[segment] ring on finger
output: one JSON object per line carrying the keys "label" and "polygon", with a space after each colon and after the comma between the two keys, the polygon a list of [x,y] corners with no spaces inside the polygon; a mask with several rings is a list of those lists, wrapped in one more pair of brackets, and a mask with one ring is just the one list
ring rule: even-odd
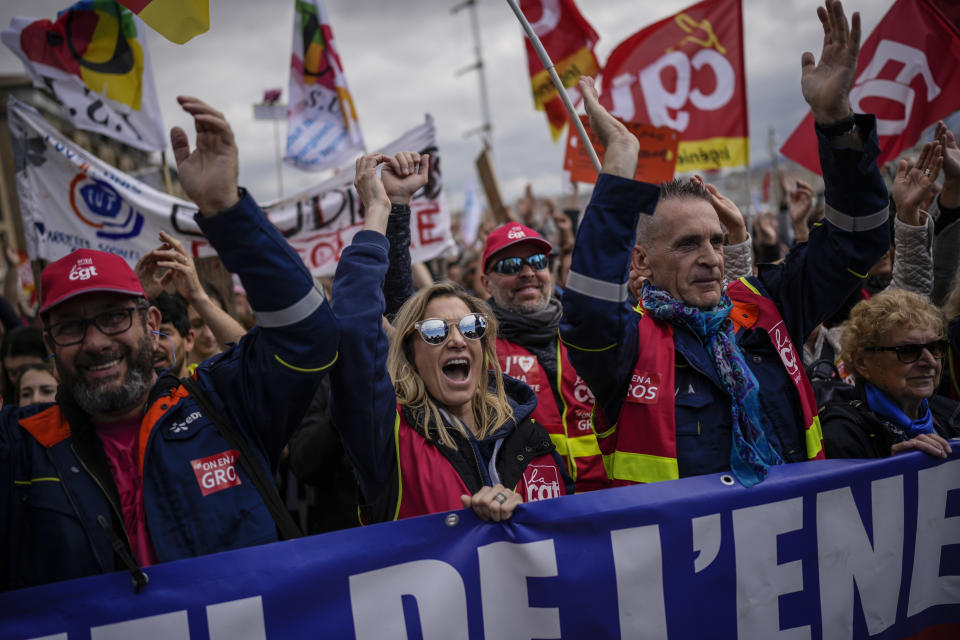
{"label": "ring on finger", "polygon": [[496,495],[493,499],[501,505],[505,503],[507,499],[506,495],[502,492],[501,492]]}
{"label": "ring on finger", "polygon": [[929,176],[931,174],[931,170],[928,168],[924,170],[924,174],[925,176]]}

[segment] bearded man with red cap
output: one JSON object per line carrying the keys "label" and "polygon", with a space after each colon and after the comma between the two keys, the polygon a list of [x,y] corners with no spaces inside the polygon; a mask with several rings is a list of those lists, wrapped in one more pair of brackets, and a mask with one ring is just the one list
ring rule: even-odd
{"label": "bearded man with red cap", "polygon": [[497,355],[503,372],[528,384],[537,395],[537,406],[531,416],[545,427],[564,462],[578,493],[603,488],[610,485],[590,419],[595,397],[569,361],[566,347],[560,342],[558,330],[562,311],[560,301],[551,295],[554,288],[548,258],[553,246],[534,230],[514,221],[495,229],[488,235],[483,252],[481,283],[491,295],[490,305],[498,321]]}
{"label": "bearded man with red cap", "polygon": [[[190,381],[153,369],[162,314],[148,303],[136,274],[120,256],[82,248],[49,265],[42,274],[41,311],[45,339],[62,377],[56,403],[0,412],[0,473],[7,479],[0,487],[0,589],[18,588],[124,569],[130,570],[138,590],[148,582],[142,566],[278,540],[278,524],[252,476],[273,472],[283,445],[301,420],[325,370],[336,358],[338,329],[328,303],[299,258],[247,193],[237,188],[237,150],[229,124],[220,113],[196,99],[181,97],[178,102],[195,119],[197,146],[191,152],[185,131],[174,127],[170,140],[184,191],[199,206],[196,221],[229,270],[240,275],[259,322],[237,345],[201,364]],[[172,251],[163,266],[171,267],[180,255]]]}

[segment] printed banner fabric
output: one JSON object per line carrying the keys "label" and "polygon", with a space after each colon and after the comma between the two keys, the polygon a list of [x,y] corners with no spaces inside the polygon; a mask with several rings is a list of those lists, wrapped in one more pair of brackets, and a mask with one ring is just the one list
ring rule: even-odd
{"label": "printed banner fabric", "polygon": [[179,44],[184,44],[192,38],[209,30],[209,0],[116,0],[121,4],[137,14],[145,23],[170,41]]}
{"label": "printed banner fabric", "polygon": [[[673,179],[677,159],[678,135],[676,131],[667,127],[654,127],[645,123],[623,123],[640,141],[637,166],[633,179],[653,183],[667,182]],[[568,173],[570,182],[596,183],[598,175],[576,132],[571,128],[568,135],[563,168]],[[588,117],[584,115],[580,118],[594,149],[602,163],[605,151],[597,136],[590,126]]]}
{"label": "printed banner fabric", "polygon": [[[960,30],[945,17],[941,11],[926,0],[897,0],[861,47],[850,103],[854,112],[875,114],[881,154],[878,158],[879,164],[895,159],[899,153],[917,142],[926,127],[954,112],[960,104]],[[821,173],[812,116],[809,112],[780,149],[782,154],[812,171]]]}
{"label": "printed banner fabric", "polygon": [[147,151],[163,150],[166,145],[166,135],[159,108],[142,24],[128,11],[111,0],[90,0],[77,3],[59,14],[55,23],[45,19],[15,17],[8,28],[0,32],[0,38],[22,61],[35,86],[50,91],[63,106],[64,114],[76,127],[114,138],[132,147]]}
{"label": "printed banner fabric", "polygon": [[[572,0],[521,0],[520,8],[549,55],[563,86],[568,89],[575,86],[580,76],[595,76],[600,68],[592,49],[598,38],[592,26],[585,20]],[[553,140],[558,139],[569,118],[562,100],[528,38],[524,37],[535,108],[546,112]]]}
{"label": "printed banner fabric", "polygon": [[[214,255],[194,221],[196,207],[191,203],[159,192],[110,166],[64,138],[33,109],[11,98],[7,105],[13,143],[17,185],[28,251],[32,259],[55,260],[78,248],[90,248],[118,254],[134,266],[141,256],[159,244],[158,233],[162,229],[180,239],[194,256]],[[278,227],[315,276],[333,275],[341,252],[364,225],[359,200],[353,187],[354,169],[351,165],[320,185],[291,197],[262,205],[269,219]],[[412,200],[412,249],[414,261],[430,260],[452,245],[449,214],[444,195],[433,119],[428,116],[426,122],[380,150],[389,154],[411,149],[432,155],[434,167],[428,184]]]}
{"label": "printed banner fabric", "polygon": [[743,58],[742,0],[705,0],[642,30],[621,43],[610,55],[603,72],[601,103],[615,115],[628,122],[646,122],[658,127],[667,126],[679,132],[680,138],[676,168],[677,172],[747,166],[749,158],[749,140],[746,81]]}
{"label": "printed banner fabric", "polygon": [[334,168],[347,159],[363,150],[364,144],[352,97],[347,87],[346,80],[327,15],[322,0],[295,0],[295,9],[289,93],[288,128],[285,161],[300,169],[314,171]]}
{"label": "printed banner fabric", "polygon": [[0,594],[0,638],[183,640],[189,639],[346,638],[502,639],[507,638],[746,638],[864,639],[956,638],[960,632],[960,459],[956,452],[946,462],[917,452],[874,460],[831,460],[776,466],[764,482],[748,489],[720,474],[612,489],[523,504],[506,523],[482,523],[469,511],[443,513],[147,567],[149,584],[135,596],[127,571]]}

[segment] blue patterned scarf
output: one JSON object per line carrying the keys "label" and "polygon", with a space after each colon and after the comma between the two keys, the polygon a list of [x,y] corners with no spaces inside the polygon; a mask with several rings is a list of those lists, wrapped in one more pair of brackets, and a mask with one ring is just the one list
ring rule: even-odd
{"label": "blue patterned scarf", "polygon": [[870,409],[893,422],[894,430],[904,441],[925,433],[929,434],[935,433],[932,416],[927,399],[922,400],[920,406],[920,417],[916,419],[909,418],[893,401],[886,393],[869,382],[865,382],[864,387],[867,404]]}
{"label": "blue patterned scarf", "polygon": [[770,466],[783,463],[782,458],[766,438],[766,422],[760,406],[757,380],[746,364],[736,343],[732,322],[729,318],[732,304],[724,289],[721,301],[716,307],[707,311],[688,306],[672,297],[669,293],[646,282],[642,287],[641,296],[644,309],[656,319],[687,327],[707,345],[716,371],[731,400],[732,426],[732,442],[730,464],[733,475],[747,488],[765,479]]}

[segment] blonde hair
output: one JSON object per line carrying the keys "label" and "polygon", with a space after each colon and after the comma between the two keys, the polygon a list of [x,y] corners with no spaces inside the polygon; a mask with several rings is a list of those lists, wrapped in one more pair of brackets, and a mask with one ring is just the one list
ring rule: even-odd
{"label": "blonde hair", "polygon": [[[883,346],[884,337],[893,330],[900,329],[905,330],[931,328],[941,337],[944,335],[944,319],[939,309],[926,297],[910,291],[896,288],[890,288],[857,303],[850,312],[849,319],[845,325],[842,340],[842,359],[852,366],[861,351],[868,347]],[[862,378],[853,366],[857,380]]]}
{"label": "blonde hair", "polygon": [[[451,282],[440,282],[420,290],[405,302],[394,319],[395,334],[391,339],[387,362],[388,371],[393,383],[399,404],[424,413],[423,431],[428,439],[438,441],[450,448],[457,448],[440,415],[441,406],[430,395],[414,363],[413,340],[420,339],[414,324],[423,319],[429,302],[437,298],[452,297],[461,300],[472,312],[486,314],[488,323],[487,330],[481,341],[485,365],[493,372],[494,390],[489,389],[487,375],[480,376],[472,400],[472,407],[478,440],[487,437],[507,421],[513,419],[513,411],[506,395],[502,374],[496,354],[497,322],[488,305]],[[465,437],[470,436],[461,422],[455,419],[453,427]]]}

